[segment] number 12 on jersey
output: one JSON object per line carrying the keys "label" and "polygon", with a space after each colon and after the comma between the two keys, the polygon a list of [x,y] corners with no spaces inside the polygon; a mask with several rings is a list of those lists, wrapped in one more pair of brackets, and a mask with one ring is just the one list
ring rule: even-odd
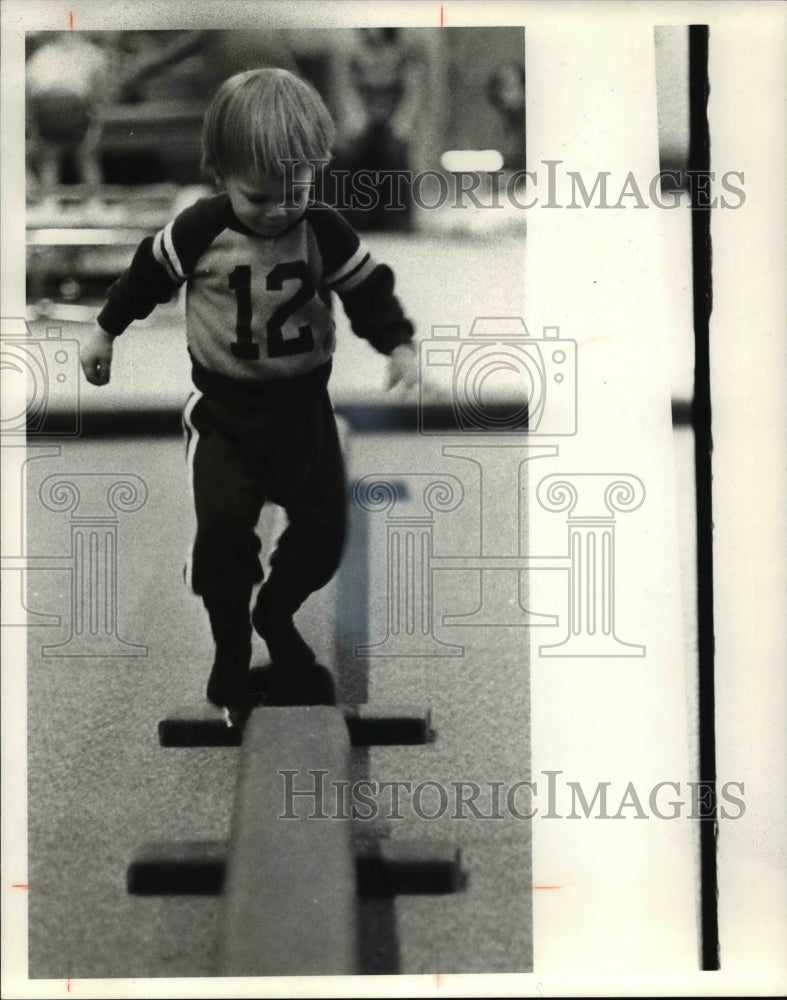
{"label": "number 12 on jersey", "polygon": [[[265,283],[268,291],[281,291],[286,281],[299,281],[296,291],[271,314],[266,324],[267,357],[272,358],[287,357],[312,351],[314,347],[313,331],[309,325],[299,325],[297,336],[284,337],[283,329],[285,322],[311,300],[316,292],[310,273],[304,261],[280,262],[266,275]],[[239,265],[228,275],[229,286],[235,293],[237,307],[236,320],[236,340],[230,344],[233,356],[246,360],[260,360],[260,345],[254,341],[252,333],[252,304],[251,289],[252,277],[250,265]]]}

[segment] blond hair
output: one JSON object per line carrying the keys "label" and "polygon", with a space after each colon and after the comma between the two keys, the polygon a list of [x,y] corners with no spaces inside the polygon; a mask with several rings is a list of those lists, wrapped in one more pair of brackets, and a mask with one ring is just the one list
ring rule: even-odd
{"label": "blond hair", "polygon": [[220,179],[259,175],[283,177],[286,169],[286,163],[325,160],[329,157],[335,134],[334,123],[321,97],[311,85],[284,69],[264,68],[236,74],[224,82],[213,97],[205,116],[202,135],[202,166]]}

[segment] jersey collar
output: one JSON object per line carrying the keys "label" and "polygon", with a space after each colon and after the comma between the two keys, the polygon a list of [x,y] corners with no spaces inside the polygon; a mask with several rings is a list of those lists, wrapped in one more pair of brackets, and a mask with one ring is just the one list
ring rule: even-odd
{"label": "jersey collar", "polygon": [[236,232],[252,237],[263,240],[275,240],[286,234],[302,222],[306,214],[307,208],[289,225],[284,229],[272,236],[266,236],[251,229],[239,220],[233,210],[229,196],[225,195],[226,201],[226,209],[228,217],[227,227]]}

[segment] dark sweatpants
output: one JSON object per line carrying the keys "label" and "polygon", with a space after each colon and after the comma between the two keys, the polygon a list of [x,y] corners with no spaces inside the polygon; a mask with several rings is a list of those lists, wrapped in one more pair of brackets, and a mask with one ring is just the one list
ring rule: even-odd
{"label": "dark sweatpants", "polygon": [[211,615],[236,621],[248,616],[252,587],[264,578],[260,557],[261,543],[255,531],[262,507],[267,500],[284,508],[289,522],[271,559],[271,571],[265,587],[267,600],[282,613],[293,614],[311,593],[328,583],[339,565],[346,526],[346,492],[344,468],[333,411],[326,386],[309,379],[288,379],[271,385],[270,392],[252,401],[219,399],[195,392],[183,413],[198,530],[186,572],[190,588],[203,599]]}

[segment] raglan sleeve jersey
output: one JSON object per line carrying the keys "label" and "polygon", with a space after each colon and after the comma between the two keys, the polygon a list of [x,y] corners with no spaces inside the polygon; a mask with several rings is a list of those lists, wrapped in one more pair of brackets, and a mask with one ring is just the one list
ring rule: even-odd
{"label": "raglan sleeve jersey", "polygon": [[385,355],[413,338],[413,328],[394,293],[394,275],[388,266],[375,261],[353,228],[331,207],[315,203],[290,228],[273,238],[252,233],[236,218],[226,194],[198,200],[155,235],[141,242],[127,271],[113,285],[97,321],[112,336],[120,335],[133,320],[147,317],[158,303],[167,302],[179,286],[186,284],[186,329],[195,375],[250,382],[301,376],[328,362],[335,348],[332,292],[339,295],[353,331]]}

